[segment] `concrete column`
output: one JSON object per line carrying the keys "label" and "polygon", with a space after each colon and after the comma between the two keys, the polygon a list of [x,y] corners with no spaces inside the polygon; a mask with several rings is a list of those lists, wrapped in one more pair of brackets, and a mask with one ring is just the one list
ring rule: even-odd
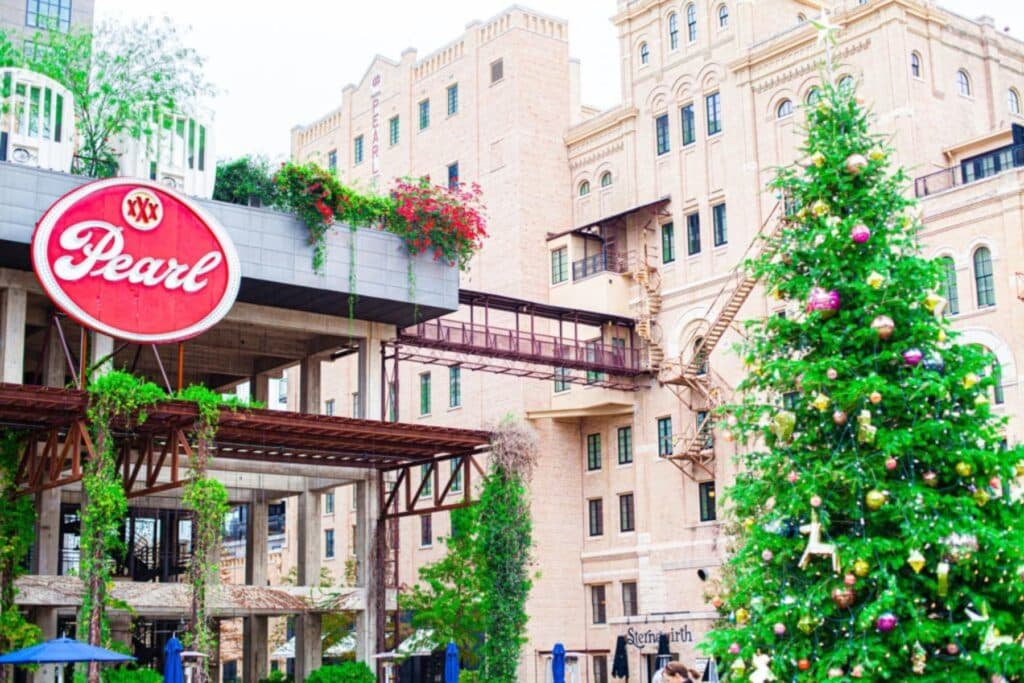
{"label": "concrete column", "polygon": [[251,400],[257,401],[263,404],[264,406],[269,405],[269,376],[265,374],[258,374],[250,377],[250,396]]}
{"label": "concrete column", "polygon": [[321,395],[321,372],[322,358],[318,356],[311,356],[303,359],[300,364],[300,385],[299,412],[309,414],[322,414]]}
{"label": "concrete column", "polygon": [[[31,572],[40,575],[58,575],[59,562],[60,488],[44,490],[36,495],[36,533]],[[63,351],[54,331],[52,331],[45,354],[42,380],[44,385],[50,387],[62,387],[65,383],[66,363]],[[56,628],[56,617],[54,613],[54,631]],[[45,625],[41,623],[39,625],[45,629]]]}
{"label": "concrete column", "polygon": [[[246,543],[246,584],[253,586],[265,586],[268,582],[268,506],[266,500],[260,499],[249,503],[249,510]],[[269,651],[268,646],[268,618],[264,616],[252,616],[244,619],[243,628],[243,683],[254,683],[268,674]]]}
{"label": "concrete column", "polygon": [[[113,353],[114,347],[114,339],[108,336],[97,332],[90,333],[88,354],[89,358],[89,366],[94,368],[93,375],[96,376],[109,372],[113,367],[113,358],[108,358]],[[105,358],[109,359],[100,367],[94,367],[96,363]]]}
{"label": "concrete column", "polygon": [[64,387],[67,379],[67,362],[55,329],[51,329],[48,345],[45,351],[42,382],[44,386],[53,387]]}
{"label": "concrete column", "polygon": [[384,569],[376,560],[376,548],[380,510],[378,494],[380,472],[371,472],[364,480],[355,484],[356,508],[356,536],[355,543],[357,567],[357,585],[366,591],[366,608],[357,615],[356,629],[357,645],[355,654],[357,659],[368,663],[374,662],[373,655],[377,654],[377,636],[382,627],[378,605],[387,596],[381,594],[382,584],[380,574]]}
{"label": "concrete column", "polygon": [[27,295],[25,290],[8,288],[0,293],[0,360],[0,381],[21,384],[24,380],[25,329],[27,310]]}
{"label": "concrete column", "polygon": [[[308,490],[298,495],[297,584],[303,586],[319,585],[321,558],[321,495],[317,492]],[[322,660],[322,646],[321,642],[322,626],[320,614],[304,613],[296,617],[295,658],[295,681],[303,681],[313,671],[320,667]],[[302,395],[306,395],[305,382]],[[304,367],[303,380],[307,376]],[[319,360],[315,365],[319,368]],[[316,373],[318,379],[319,369]]]}

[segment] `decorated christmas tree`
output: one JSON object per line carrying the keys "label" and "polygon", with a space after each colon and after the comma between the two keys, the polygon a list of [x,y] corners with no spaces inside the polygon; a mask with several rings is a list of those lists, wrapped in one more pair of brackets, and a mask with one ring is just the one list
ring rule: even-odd
{"label": "decorated christmas tree", "polygon": [[732,555],[714,602],[726,617],[705,645],[715,657],[724,680],[777,681],[871,680],[963,682],[1024,680],[1024,459],[1004,441],[1005,420],[992,413],[993,357],[980,347],[958,344],[944,312],[941,268],[918,254],[919,211],[905,195],[906,177],[890,164],[890,152],[882,138],[869,132],[869,119],[849,89],[827,86],[809,112],[803,163],[780,172],[773,184],[786,211],[779,230],[770,235],[762,256],[747,265],[785,313],[751,322],[742,351],[748,373],[739,388],[742,402],[727,409],[726,435],[741,442],[741,471],[727,496],[734,518]]}

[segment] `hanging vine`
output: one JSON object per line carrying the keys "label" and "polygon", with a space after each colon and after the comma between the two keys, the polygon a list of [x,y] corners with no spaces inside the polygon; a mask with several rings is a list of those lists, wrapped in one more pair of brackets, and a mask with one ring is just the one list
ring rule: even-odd
{"label": "hanging vine", "polygon": [[[27,621],[15,604],[16,590],[14,581],[23,571],[24,562],[28,557],[34,536],[35,507],[31,496],[17,494],[16,475],[24,442],[23,436],[15,432],[5,432],[0,439],[0,503],[3,507],[3,512],[0,516],[0,651],[7,652],[38,643],[42,635],[39,628]],[[8,681],[9,667],[0,665],[0,683]]]}
{"label": "hanging vine", "polygon": [[[156,385],[121,371],[112,371],[91,381],[88,387],[90,402],[88,414],[96,456],[86,461],[83,482],[84,499],[81,508],[81,555],[79,571],[84,585],[83,597],[77,621],[78,638],[96,646],[108,646],[110,635],[106,614],[113,556],[123,549],[121,526],[127,514],[127,498],[117,470],[112,426],[119,422],[126,428],[143,423],[147,416],[145,409],[165,397],[165,393]],[[99,666],[95,662],[88,665],[88,683],[100,683]]]}
{"label": "hanging vine", "polygon": [[[218,394],[205,387],[193,385],[178,394],[175,398],[196,403],[198,414],[190,463],[190,478],[184,488],[183,503],[193,514],[193,550],[188,570],[188,576],[192,591],[189,639],[194,650],[209,654],[215,651],[217,635],[208,613],[211,586],[216,582],[218,567],[216,553],[221,541],[221,527],[224,517],[229,511],[227,490],[222,483],[206,474],[210,460],[210,452],[215,436],[222,406],[236,407],[242,403],[234,400],[228,403]],[[206,666],[200,669],[197,683],[215,679],[213,668],[218,664],[212,656],[205,660]]]}

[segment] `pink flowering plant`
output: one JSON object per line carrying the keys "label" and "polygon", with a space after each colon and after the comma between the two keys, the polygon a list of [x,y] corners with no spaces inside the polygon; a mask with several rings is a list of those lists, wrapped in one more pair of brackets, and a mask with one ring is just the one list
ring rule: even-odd
{"label": "pink flowering plant", "polygon": [[432,184],[429,177],[396,179],[391,195],[395,205],[395,215],[385,228],[401,237],[411,254],[433,253],[434,259],[465,269],[487,235],[481,188],[476,182],[468,185],[459,183],[449,187]]}

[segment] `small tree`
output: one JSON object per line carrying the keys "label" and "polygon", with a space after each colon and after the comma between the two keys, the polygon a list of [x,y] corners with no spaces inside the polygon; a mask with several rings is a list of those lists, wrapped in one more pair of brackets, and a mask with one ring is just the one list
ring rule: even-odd
{"label": "small tree", "polygon": [[412,622],[415,627],[433,630],[434,640],[442,645],[455,641],[464,660],[471,665],[478,661],[477,644],[483,631],[484,617],[483,601],[484,597],[479,568],[477,511],[475,506],[453,510],[451,514],[452,535],[442,540],[447,546],[447,555],[435,562],[419,568],[419,583],[409,591],[399,594],[399,608],[413,612]]}
{"label": "small tree", "polygon": [[247,206],[264,207],[274,206],[278,200],[277,189],[270,171],[268,160],[262,156],[247,156],[219,162],[217,166],[213,199]]}
{"label": "small tree", "polygon": [[74,99],[81,165],[78,172],[95,177],[114,175],[118,153],[114,146],[121,135],[137,140],[153,130],[154,110],[172,111],[179,110],[213,91],[202,76],[203,57],[182,43],[178,28],[167,18],[160,20],[105,21],[92,33],[78,29],[37,33],[29,43],[31,49],[19,50],[9,35],[0,34],[0,66],[23,67],[50,77],[67,87]]}

